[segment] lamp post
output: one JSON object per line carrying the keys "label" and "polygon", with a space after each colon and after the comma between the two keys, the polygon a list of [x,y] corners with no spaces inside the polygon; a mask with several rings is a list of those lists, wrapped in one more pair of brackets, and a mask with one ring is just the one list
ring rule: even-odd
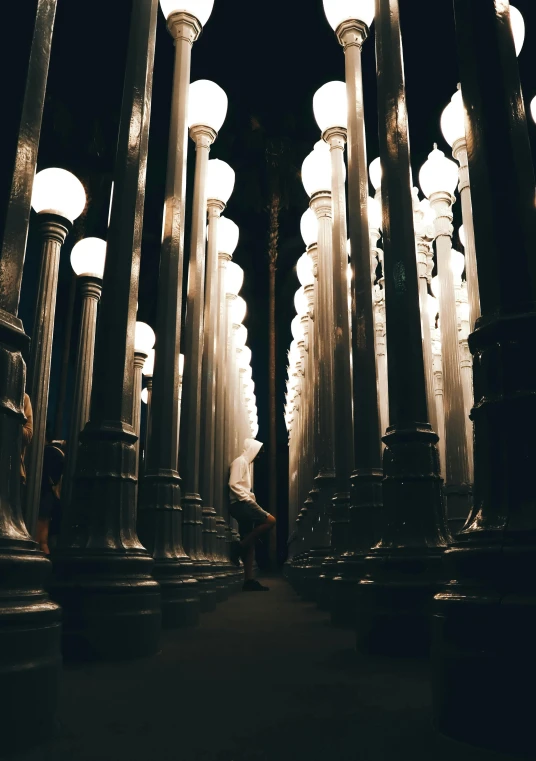
{"label": "lamp post", "polygon": [[139,451],[141,428],[141,402],[142,380],[142,373],[147,359],[154,346],[156,339],[155,333],[150,326],[143,322],[138,321],[135,325],[134,350],[134,380],[132,404],[132,418],[134,431],[137,435],[136,448],[136,477],[138,477],[139,469]]}
{"label": "lamp post", "polygon": [[62,539],[65,539],[65,531],[69,531],[70,508],[80,433],[89,419],[94,357],[97,316],[97,309],[101,294],[106,252],[106,241],[91,237],[79,241],[73,248],[71,254],[71,265],[79,281],[82,300],[78,350],[73,399],[66,459],[62,482]]}
{"label": "lamp post", "polygon": [[456,165],[435,147],[420,171],[419,178],[421,186],[435,214],[436,251],[439,283],[439,306],[443,377],[443,395],[445,419],[445,450],[446,454],[445,473],[445,489],[448,522],[454,533],[461,529],[469,513],[472,497],[472,487],[469,477],[469,467],[463,387],[461,379],[458,328],[452,259],[452,205],[454,201],[453,193],[457,184],[458,173]]}
{"label": "lamp post", "polygon": [[190,85],[188,121],[190,126],[190,135],[196,146],[196,156],[193,199],[190,256],[189,260],[184,352],[186,360],[183,393],[184,402],[181,426],[179,457],[183,479],[182,505],[183,513],[183,546],[193,563],[192,569],[195,577],[200,581],[199,591],[202,611],[214,610],[216,603],[216,580],[209,573],[210,561],[204,552],[203,532],[209,532],[214,508],[209,504],[204,512],[200,491],[202,382],[202,370],[204,331],[204,320],[206,235],[207,193],[206,187],[209,151],[225,119],[227,108],[227,96],[219,86],[207,80],[200,80]]}
{"label": "lamp post", "polygon": [[378,92],[378,115],[381,167],[381,187],[385,281],[386,328],[388,347],[389,403],[390,425],[384,437],[383,524],[381,538],[365,560],[365,576],[360,583],[356,619],[358,649],[382,651],[423,649],[428,645],[429,635],[428,609],[431,598],[436,591],[442,567],[441,561],[446,539],[436,436],[427,420],[427,409],[413,216],[412,191],[399,9],[398,0],[376,0],[375,26]]}
{"label": "lamp post", "polygon": [[340,623],[351,622],[355,607],[353,603],[357,581],[362,577],[364,557],[377,538],[378,515],[382,508],[381,484],[382,474],[379,401],[378,396],[373,287],[374,275],[371,266],[369,232],[367,167],[361,53],[374,17],[374,0],[355,0],[343,4],[335,0],[324,0],[324,8],[327,18],[344,50],[345,60],[348,148],[348,212],[352,278],[351,291],[351,338],[354,457],[351,485],[350,529],[352,537],[352,547],[341,558],[334,593],[339,596],[338,611],[332,619],[339,617]]}
{"label": "lamp post", "polygon": [[[529,723],[534,705],[529,696],[536,672],[532,643],[536,636],[534,584],[532,574],[536,558],[536,508],[533,467],[536,456],[534,430],[536,423],[536,376],[532,368],[536,322],[536,292],[534,191],[535,179],[514,41],[509,26],[512,8],[508,3],[482,3],[475,0],[454,0],[458,62],[463,99],[467,106],[466,128],[481,311],[469,343],[473,358],[474,404],[475,492],[474,507],[467,524],[445,555],[448,583],[437,597],[434,607],[435,633],[433,655],[435,722],[441,731],[462,741],[529,756],[533,750],[533,734]],[[516,277],[512,277],[514,251]]]}
{"label": "lamp post", "polygon": [[76,538],[56,556],[55,575],[52,592],[63,608],[65,646],[79,656],[125,659],[153,654],[156,650],[161,627],[160,588],[152,576],[153,560],[137,538],[135,516],[135,436],[132,425],[133,361],[135,319],[144,203],[145,181],[157,13],[157,0],[144,0],[133,5],[131,18],[114,179],[115,184],[107,243],[107,250],[97,331],[90,418],[80,437],[72,503],[81,529]]}
{"label": "lamp post", "polygon": [[[221,549],[222,526],[223,520],[222,515],[223,473],[220,453],[216,456],[216,415],[221,413],[221,409],[217,409],[218,331],[221,307],[219,245],[220,241],[219,231],[221,214],[234,188],[235,174],[229,165],[219,160],[208,161],[207,189],[208,229],[204,324],[206,329],[203,347],[202,384],[201,394],[203,435],[202,440],[201,495],[206,526],[203,534],[205,555],[210,558],[214,566],[218,600],[223,601],[227,596],[227,584]],[[220,497],[216,497],[218,488]]]}
{"label": "lamp post", "polygon": [[[385,322],[385,288],[383,274],[373,288],[375,321],[376,374],[377,378],[377,393],[379,409],[380,441],[389,424],[386,339]],[[368,197],[368,209],[370,252],[373,281],[378,265],[380,265],[383,273],[383,251],[378,246],[378,242],[381,236],[381,224],[382,226],[380,195],[377,189],[375,198]]]}
{"label": "lamp post", "polygon": [[160,0],[169,31],[174,40],[175,54],[166,182],[163,238],[161,247],[157,307],[157,325],[158,345],[155,358],[151,412],[151,443],[146,471],[141,488],[138,525],[141,539],[155,559],[154,577],[160,582],[162,591],[162,619],[164,626],[177,627],[196,624],[199,619],[199,583],[192,575],[192,564],[182,546],[181,480],[178,471],[179,368],[184,248],[188,106],[192,46],[199,36],[212,11],[213,0]]}
{"label": "lamp post", "polygon": [[[436,324],[439,311],[439,305],[437,297],[428,294],[428,315],[430,323],[432,362],[434,390],[434,402],[437,419],[438,449],[440,457],[440,463],[443,463],[443,468],[446,461],[445,440],[445,424],[443,394],[443,374],[442,361],[441,340],[440,331]],[[431,285],[433,292],[435,283],[433,277]]]}
{"label": "lamp post", "polygon": [[[216,415],[215,424],[214,483],[215,503],[217,515],[219,555],[228,578],[232,580],[234,573],[228,557],[228,523],[229,517],[226,510],[228,489],[228,475],[230,463],[226,459],[225,443],[226,405],[226,351],[228,336],[227,303],[226,295],[227,269],[231,265],[231,272],[236,265],[229,264],[238,243],[239,233],[237,225],[229,219],[222,216],[218,222],[218,298],[216,356]],[[241,283],[230,284],[230,287],[238,285],[238,291],[241,287]],[[240,276],[241,270],[236,273]]]}
{"label": "lamp post", "polygon": [[[21,745],[44,741],[54,725],[61,662],[60,641],[61,628],[59,607],[49,599],[45,589],[51,565],[31,538],[24,524],[20,501],[20,466],[22,430],[24,423],[24,397],[26,368],[22,353],[29,345],[21,320],[17,316],[31,207],[32,186],[34,180],[56,7],[56,0],[38,0],[23,95],[19,132],[13,155],[13,173],[5,217],[0,259],[0,363],[2,367],[2,403],[0,407],[0,435],[3,465],[0,471],[0,562],[3,568],[10,566],[1,583],[0,622],[0,678],[3,694],[11,696],[4,703],[0,718],[0,731],[3,752],[22,751]],[[26,632],[22,641],[20,632]]]}
{"label": "lamp post", "polygon": [[32,205],[38,216],[38,222],[42,240],[42,257],[31,347],[27,387],[32,405],[33,417],[33,438],[26,454],[27,481],[25,505],[25,522],[30,533],[34,534],[36,530],[41,489],[43,454],[45,444],[51,362],[58,277],[61,248],[74,221],[82,212],[86,204],[86,196],[83,186],[73,174],[62,169],[51,168],[43,170],[36,175],[33,186]]}
{"label": "lamp post", "polygon": [[[146,378],[146,393],[147,397],[146,402],[147,406],[144,453],[144,462],[145,466],[144,471],[145,472],[150,445],[151,435],[151,424],[152,388],[152,381],[154,369],[155,355],[155,350],[151,349],[143,366],[142,373]],[[142,393],[142,402],[143,400],[143,391]]]}
{"label": "lamp post", "polygon": [[[331,179],[333,214],[333,234],[334,384],[338,400],[334,407],[336,492],[333,498],[334,523],[339,523],[338,530],[334,532],[332,523],[332,546],[341,556],[338,561],[336,570],[337,588],[332,584],[332,622],[337,624],[347,608],[346,589],[352,597],[353,580],[347,579],[352,561],[346,563],[347,555],[343,558],[342,554],[353,550],[354,533],[350,529],[350,480],[354,466],[353,408],[352,401],[352,366],[350,336],[350,322],[348,304],[348,267],[344,162],[344,148],[346,141],[346,127],[348,113],[346,87],[343,82],[330,82],[319,89],[312,100],[315,117],[324,139],[330,148],[332,174]],[[369,277],[368,288],[372,287]],[[367,258],[369,253],[367,244]]]}

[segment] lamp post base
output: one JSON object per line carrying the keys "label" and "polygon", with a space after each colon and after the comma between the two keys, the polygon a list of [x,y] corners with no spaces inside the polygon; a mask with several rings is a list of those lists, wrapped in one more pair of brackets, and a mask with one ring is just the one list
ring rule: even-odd
{"label": "lamp post base", "polygon": [[469,516],[473,503],[472,485],[468,484],[450,484],[444,486],[444,493],[446,504],[447,525],[452,536],[456,536],[457,533],[462,530]]}

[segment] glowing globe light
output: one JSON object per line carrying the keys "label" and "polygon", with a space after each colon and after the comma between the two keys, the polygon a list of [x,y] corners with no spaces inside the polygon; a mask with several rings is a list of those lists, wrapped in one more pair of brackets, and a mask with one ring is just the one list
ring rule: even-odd
{"label": "glowing globe light", "polygon": [[322,140],[316,143],[312,152],[303,160],[301,175],[304,188],[309,197],[319,192],[331,192],[331,158],[329,145]]}
{"label": "glowing globe light", "polygon": [[136,322],[135,327],[134,351],[140,353],[147,355],[154,346],[156,339],[153,329],[147,324],[143,322]]}
{"label": "glowing globe light", "polygon": [[323,0],[324,9],[328,22],[335,31],[343,21],[350,20],[358,20],[370,27],[374,19],[375,7],[374,0]]}
{"label": "glowing globe light", "polygon": [[536,121],[536,95],[532,100],[530,104],[530,109],[532,118],[535,123]]}
{"label": "glowing globe light", "polygon": [[235,173],[231,166],[225,162],[218,159],[213,159],[208,162],[206,193],[207,200],[215,199],[220,201],[226,205],[234,189],[235,181]]}
{"label": "glowing globe light", "polygon": [[456,163],[446,158],[443,152],[434,147],[434,149],[429,155],[428,159],[421,168],[419,175],[419,180],[421,188],[426,197],[428,198],[435,193],[442,192],[453,194],[456,188],[458,181],[458,168]]}
{"label": "glowing globe light", "polygon": [[381,162],[379,157],[378,157],[372,161],[369,166],[369,178],[371,183],[373,187],[376,192],[381,188],[382,174]]}
{"label": "glowing globe light", "polygon": [[441,129],[446,142],[452,147],[457,140],[465,139],[465,110],[461,90],[457,90],[444,110],[441,117]]}
{"label": "glowing globe light", "polygon": [[209,127],[218,133],[224,123],[227,112],[228,104],[227,95],[221,87],[215,83],[209,80],[199,80],[190,84],[189,91],[188,114],[188,126],[200,125]]}
{"label": "glowing globe light", "polygon": [[160,5],[166,20],[174,13],[181,12],[188,13],[196,18],[202,26],[205,26],[213,10],[214,0],[160,0]]}
{"label": "glowing globe light", "polygon": [[309,286],[314,285],[315,280],[314,273],[314,264],[312,259],[306,251],[298,260],[296,270],[297,268],[297,275],[301,286]]}
{"label": "glowing globe light", "polygon": [[141,401],[146,404],[148,404],[148,390],[147,388],[143,388],[141,392]]}
{"label": "glowing globe light", "polygon": [[[252,353],[250,348],[246,346],[243,346],[239,361],[239,368],[245,370],[249,367],[250,363],[251,363]],[[250,375],[251,378],[251,374]]]}
{"label": "glowing globe light", "polygon": [[107,242],[97,237],[90,237],[79,241],[72,249],[70,259],[73,270],[77,276],[90,276],[102,279],[104,270]]}
{"label": "glowing globe light", "polygon": [[86,204],[86,194],[82,183],[71,173],[63,169],[55,168],[50,168],[40,171],[35,175],[32,192],[32,206],[37,213],[54,213],[72,222],[82,214]]}
{"label": "glowing globe light", "polygon": [[294,304],[298,317],[304,316],[308,314],[308,304],[303,285],[296,292],[294,298]]}
{"label": "glowing globe light", "polygon": [[465,269],[465,257],[462,253],[452,249],[450,263],[455,283],[459,285],[461,282],[462,276]]}
{"label": "glowing globe light", "polygon": [[232,324],[241,325],[246,315],[247,310],[247,306],[245,300],[238,295],[231,305],[231,318]]}
{"label": "glowing globe light", "polygon": [[236,331],[235,336],[235,345],[236,349],[241,349],[247,342],[248,332],[244,325],[241,324]]}
{"label": "glowing globe light", "polygon": [[514,6],[510,4],[509,8],[510,16],[510,21],[514,42],[516,56],[519,56],[524,43],[525,35],[525,23],[521,12]]}
{"label": "glowing globe light", "polygon": [[464,225],[462,224],[459,229],[458,234],[461,244],[464,248],[465,250],[466,246],[466,237],[465,232]]}
{"label": "glowing globe light", "polygon": [[293,319],[291,323],[291,330],[293,338],[297,341],[304,341],[304,331],[300,316],[296,315]]}
{"label": "glowing globe light", "polygon": [[180,353],[179,358],[179,377],[181,378],[183,377],[184,369],[184,355]]}
{"label": "glowing globe light", "polygon": [[308,247],[317,243],[318,239],[318,219],[312,209],[308,208],[301,217],[300,226],[301,235],[306,246]]}
{"label": "glowing globe light", "polygon": [[[234,222],[225,216],[221,216],[218,223],[218,239],[217,241],[218,253],[226,254],[232,256],[238,244],[239,236],[239,228]],[[228,270],[231,265],[229,264],[226,270]],[[241,282],[239,289],[239,291],[242,284]]]}
{"label": "glowing globe light", "polygon": [[155,354],[155,350],[151,349],[148,353],[148,355],[143,366],[142,371],[143,375],[148,377],[152,377],[154,372]]}
{"label": "glowing globe light", "polygon": [[225,289],[227,294],[237,296],[243,284],[244,276],[244,272],[242,268],[234,262],[228,262],[225,272]]}
{"label": "glowing globe light", "polygon": [[369,228],[374,229],[380,231],[382,226],[382,210],[381,205],[378,200],[368,196],[368,212]]}
{"label": "glowing globe light", "polygon": [[347,129],[347,104],[346,83],[339,81],[331,81],[322,86],[315,94],[313,100],[313,109],[315,118],[322,133],[329,129],[335,127]]}

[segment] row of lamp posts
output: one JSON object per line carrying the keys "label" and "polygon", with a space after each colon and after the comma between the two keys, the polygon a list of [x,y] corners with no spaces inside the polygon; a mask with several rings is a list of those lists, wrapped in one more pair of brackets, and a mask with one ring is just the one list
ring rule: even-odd
{"label": "row of lamp posts", "polygon": [[[303,164],[301,177],[312,202],[301,223],[307,251],[298,262],[299,288],[289,356],[285,418],[289,435],[289,559],[285,570],[300,595],[331,611],[332,624],[354,626],[359,651],[412,653],[432,650],[436,725],[459,739],[508,748],[527,748],[529,734],[523,723],[530,710],[519,681],[529,686],[536,664],[526,633],[535,634],[534,597],[526,578],[535,553],[536,493],[529,478],[534,446],[530,432],[536,413],[535,374],[527,342],[535,314],[534,219],[534,179],[516,58],[523,44],[524,26],[520,13],[507,3],[454,0],[461,85],[442,115],[441,126],[455,163],[435,147],[418,175],[424,200],[412,186],[398,0],[356,0],[345,4],[324,0],[325,13],[345,51],[346,83],[330,82],[316,93],[312,108],[323,138]],[[369,199],[360,57],[375,18],[380,156],[369,168],[376,198]],[[515,224],[522,292],[517,294],[508,277],[509,230]],[[453,249],[452,209],[457,186],[462,203],[464,256]],[[347,143],[348,182],[345,190],[343,154]],[[517,674],[507,664],[514,650]],[[350,255],[350,275],[347,279],[347,249]]]}
{"label": "row of lamp posts", "polygon": [[[231,259],[238,242],[238,227],[222,213],[234,187],[234,171],[222,161],[209,161],[209,149],[225,119],[228,98],[216,84],[203,80],[190,84],[190,50],[211,15],[213,0],[161,1],[161,6],[176,47],[156,330],[136,320],[139,269],[158,1],[139,0],[132,11],[107,241],[87,237],[72,248],[71,263],[80,283],[82,309],[68,450],[62,496],[62,526],[52,565],[35,541],[48,400],[58,270],[62,243],[87,203],[83,186],[72,174],[60,169],[35,170],[56,3],[39,0],[9,205],[0,260],[1,452],[0,564],[8,572],[0,574],[0,682],[14,709],[3,712],[1,731],[5,747],[45,736],[53,721],[62,654],[123,659],[155,653],[161,627],[193,624],[240,583],[240,571],[229,563],[229,543],[238,536],[236,523],[227,519],[226,498],[229,463],[242,451],[244,438],[257,435],[258,423],[245,319],[246,305],[239,295],[244,273]],[[22,355],[29,343],[17,314],[31,203],[42,231],[42,261],[28,379]],[[197,147],[185,326],[181,326],[188,133]],[[33,404],[34,436],[26,456],[27,484],[21,503],[20,458],[25,389]],[[140,448],[142,396],[147,402],[145,442]]]}

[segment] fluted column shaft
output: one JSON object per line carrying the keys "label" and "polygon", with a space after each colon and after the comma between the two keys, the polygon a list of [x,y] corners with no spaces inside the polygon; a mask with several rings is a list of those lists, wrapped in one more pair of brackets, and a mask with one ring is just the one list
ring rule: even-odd
{"label": "fluted column shaft", "polygon": [[451,265],[452,208],[453,198],[447,193],[435,193],[430,196],[430,204],[435,213],[436,247],[439,283],[439,307],[443,376],[443,396],[445,423],[445,487],[447,506],[447,518],[452,531],[455,532],[463,527],[471,505],[471,489],[469,474],[464,397],[461,379],[458,328],[454,281]]}
{"label": "fluted column shaft", "polygon": [[136,476],[138,475],[139,467],[139,448],[141,428],[141,402],[142,380],[142,371],[147,355],[143,352],[134,352],[134,379],[133,402],[132,417],[134,430],[138,438],[136,444]]}
{"label": "fluted column shaft", "polygon": [[102,292],[102,280],[88,276],[79,277],[82,302],[78,349],[73,400],[69,431],[68,446],[62,481],[62,541],[68,541],[65,532],[69,532],[70,509],[80,433],[89,419],[93,371],[98,303]]}
{"label": "fluted column shaft", "polygon": [[218,253],[217,291],[216,312],[217,317],[216,332],[217,338],[215,343],[216,349],[216,387],[215,406],[216,410],[214,439],[215,443],[214,458],[214,486],[215,506],[217,513],[218,539],[218,558],[226,564],[226,525],[228,517],[225,508],[227,504],[228,477],[226,477],[228,468],[224,461],[225,429],[225,396],[226,392],[225,377],[227,334],[227,312],[225,290],[225,279],[227,263],[231,258],[228,254]]}
{"label": "fluted column shaft", "polygon": [[33,417],[33,437],[25,457],[27,476],[25,507],[25,522],[30,533],[35,534],[37,523],[41,490],[43,455],[45,445],[50,376],[58,277],[61,248],[71,226],[67,220],[57,215],[43,214],[39,216],[39,224],[43,241],[41,254],[42,258],[28,372],[28,391],[32,405]]}
{"label": "fluted column shaft", "polygon": [[151,436],[152,418],[151,414],[152,406],[152,376],[146,376],[147,402],[146,427],[145,432],[145,466],[147,466],[147,462],[150,446]]}
{"label": "fluted column shaft", "polygon": [[157,307],[157,342],[155,354],[151,416],[151,444],[148,455],[147,469],[142,483],[138,516],[138,529],[143,542],[155,559],[155,576],[162,584],[162,609],[164,625],[172,627],[197,623],[199,614],[198,581],[191,576],[192,565],[182,546],[181,480],[178,472],[179,402],[179,365],[183,280],[186,185],[186,163],[188,143],[187,112],[192,46],[202,30],[197,18],[179,11],[168,18],[167,26],[175,45],[175,56],[167,165],[163,238],[161,247]]}
{"label": "fluted column shaft", "polygon": [[386,431],[389,424],[389,410],[387,368],[386,333],[385,326],[385,303],[384,296],[385,290],[376,285],[375,290],[376,349],[377,355],[378,396],[380,403],[380,431],[382,436]]}
{"label": "fluted column shaft", "polygon": [[469,316],[470,332],[474,331],[476,322],[480,314],[480,302],[473,217],[470,186],[467,144],[465,138],[455,142],[453,146],[453,156],[459,164],[459,180],[458,189],[460,194],[463,222],[465,234],[465,244],[464,248],[465,258],[465,269],[469,302]]}

